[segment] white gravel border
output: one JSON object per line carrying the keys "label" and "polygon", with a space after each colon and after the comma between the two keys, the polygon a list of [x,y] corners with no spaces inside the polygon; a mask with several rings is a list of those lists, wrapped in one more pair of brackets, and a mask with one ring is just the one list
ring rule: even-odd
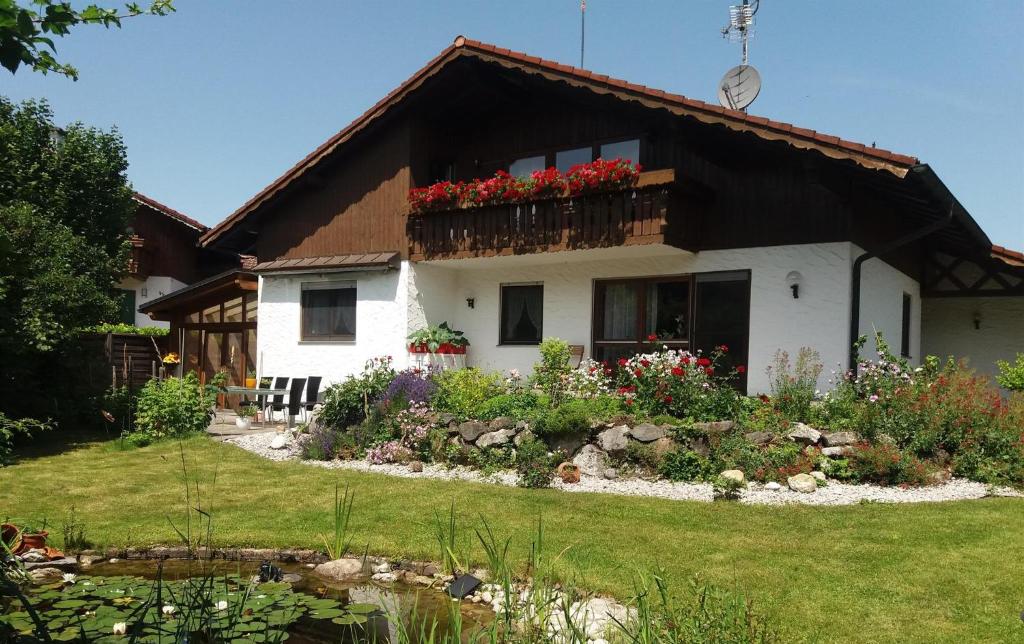
{"label": "white gravel border", "polygon": [[[758,483],[751,483],[741,496],[740,502],[748,504],[775,505],[799,504],[825,506],[848,505],[865,502],[894,503],[934,502],[977,499],[989,496],[1023,497],[1021,493],[1013,489],[996,487],[964,479],[952,479],[942,484],[919,488],[886,487],[867,484],[848,484],[830,481],[813,493],[800,493],[787,489],[771,490]],[[414,472],[406,465],[392,464],[374,465],[365,460],[355,461],[304,461],[299,459],[299,450],[292,439],[284,449],[271,449],[270,444],[276,433],[261,433],[240,436],[224,441],[273,461],[297,461],[311,466],[369,472],[405,478],[428,478],[444,480],[460,480],[511,486],[516,486],[517,476],[513,471],[504,471],[489,475],[461,466],[452,468],[425,463],[422,472]],[[709,502],[713,500],[712,486],[707,483],[679,483],[663,480],[647,480],[639,478],[622,478],[611,480],[583,475],[579,483],[569,485],[557,479],[551,487],[568,492],[590,492]]]}

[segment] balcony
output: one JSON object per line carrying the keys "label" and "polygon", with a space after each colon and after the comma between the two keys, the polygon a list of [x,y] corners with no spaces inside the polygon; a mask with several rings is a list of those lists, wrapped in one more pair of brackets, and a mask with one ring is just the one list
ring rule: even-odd
{"label": "balcony", "polygon": [[145,239],[137,235],[132,235],[129,239],[130,245],[130,249],[127,270],[128,274],[133,277],[144,279],[148,276],[150,269],[150,254],[149,250],[145,245]]}
{"label": "balcony", "polygon": [[642,173],[637,187],[614,192],[541,200],[517,204],[507,204],[410,214],[407,226],[410,243],[410,259],[416,261],[506,255],[643,244],[669,243],[666,238],[670,206],[673,202],[674,170],[661,170]]}

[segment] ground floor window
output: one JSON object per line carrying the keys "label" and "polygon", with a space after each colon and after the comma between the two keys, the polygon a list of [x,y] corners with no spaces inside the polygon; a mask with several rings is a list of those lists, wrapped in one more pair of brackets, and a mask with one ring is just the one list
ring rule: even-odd
{"label": "ground floor window", "polygon": [[317,341],[353,341],[356,335],[356,310],[357,290],[355,281],[322,282],[303,283],[301,297],[301,339]]}
{"label": "ground floor window", "polygon": [[745,365],[747,358],[749,327],[749,271],[730,271],[687,275],[601,280],[595,282],[592,339],[592,355],[596,360],[612,362],[648,349],[650,337],[672,349],[710,352],[715,346],[729,346],[728,363]]}
{"label": "ground floor window", "polygon": [[119,321],[126,324],[134,325],[136,317],[136,292],[133,290],[124,289],[120,291],[120,304]]}
{"label": "ground floor window", "polygon": [[911,317],[912,297],[908,294],[903,292],[902,297],[901,337],[901,356],[905,358],[910,358],[910,339]]}
{"label": "ground floor window", "polygon": [[529,284],[505,284],[501,286],[500,309],[500,344],[539,344],[543,335],[543,285],[539,283]]}

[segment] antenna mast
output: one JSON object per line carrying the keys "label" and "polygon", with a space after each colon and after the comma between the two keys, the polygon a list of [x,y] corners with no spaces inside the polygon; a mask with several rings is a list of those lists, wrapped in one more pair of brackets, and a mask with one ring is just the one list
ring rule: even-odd
{"label": "antenna mast", "polygon": [[754,16],[759,8],[759,0],[743,0],[742,5],[734,5],[729,7],[729,24],[722,29],[722,36],[733,42],[739,40],[742,45],[742,65],[748,65],[748,37],[752,35]]}
{"label": "antenna mast", "polygon": [[582,70],[584,63],[584,55],[585,33],[585,18],[586,0],[581,0],[581,36],[580,59],[580,67]]}
{"label": "antenna mast", "polygon": [[728,71],[720,82],[718,95],[720,104],[728,108],[745,112],[748,106],[754,101],[761,89],[760,75],[755,68],[748,64],[748,39],[752,34],[755,15],[759,8],[759,0],[743,0],[742,4],[729,7],[729,24],[721,30],[723,37],[733,42],[740,41],[742,45],[742,63]]}

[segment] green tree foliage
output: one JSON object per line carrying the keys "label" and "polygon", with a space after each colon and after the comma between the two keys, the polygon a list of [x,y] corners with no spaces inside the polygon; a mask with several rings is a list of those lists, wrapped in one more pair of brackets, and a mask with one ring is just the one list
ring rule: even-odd
{"label": "green tree foliage", "polygon": [[70,392],[57,389],[80,381],[82,373],[75,373],[68,382],[60,376],[63,371],[76,370],[75,362],[82,357],[73,343],[77,330],[116,318],[119,307],[114,288],[127,263],[126,228],[133,210],[132,191],[128,184],[126,151],[119,134],[74,123],[62,132],[53,124],[51,111],[45,102],[28,101],[18,105],[0,96],[0,365],[0,385],[6,392],[3,407],[8,416],[57,417],[74,400]]}
{"label": "green tree foliage", "polygon": [[121,19],[143,15],[165,15],[175,10],[171,0],[153,0],[146,8],[134,2],[126,3],[122,9],[105,8],[91,3],[77,10],[70,2],[57,2],[53,0],[34,0],[30,2],[14,0],[0,0],[0,64],[14,74],[22,64],[44,74],[52,72],[77,80],[78,72],[72,65],[58,62],[54,57],[56,48],[52,38],[66,36],[73,27],[86,24],[101,25],[107,28],[121,27]]}

